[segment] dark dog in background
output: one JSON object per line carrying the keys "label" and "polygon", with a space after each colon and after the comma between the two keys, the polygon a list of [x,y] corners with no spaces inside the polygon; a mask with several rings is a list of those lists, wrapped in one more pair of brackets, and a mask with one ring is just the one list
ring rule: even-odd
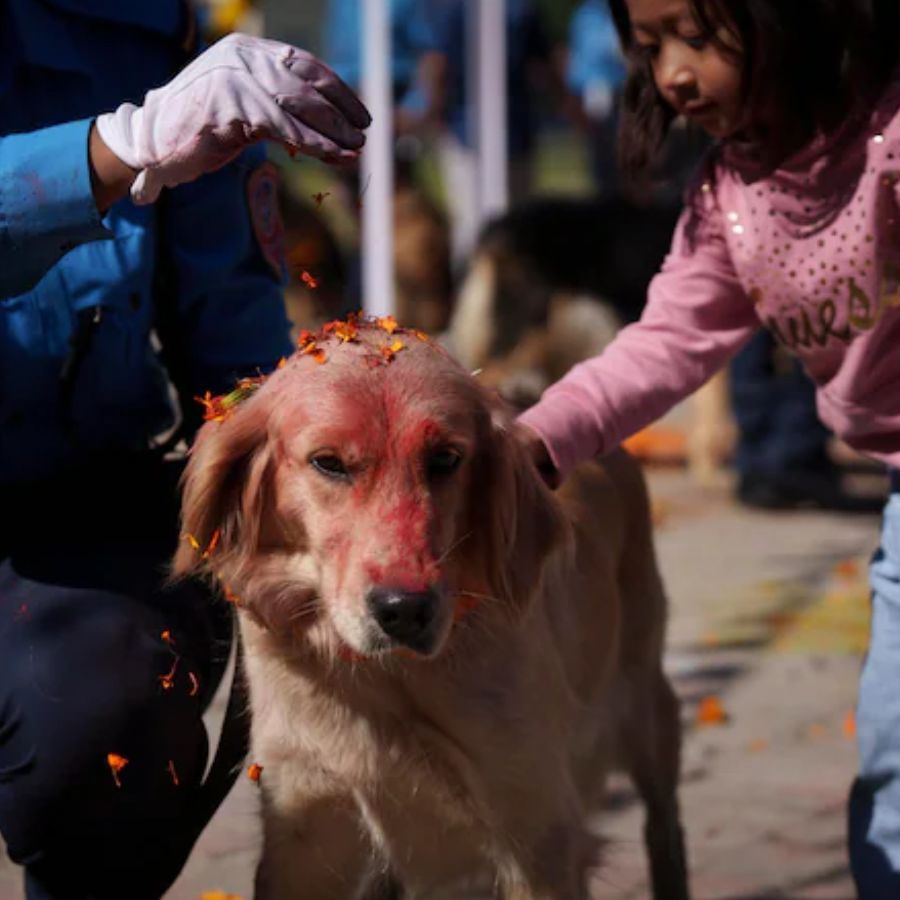
{"label": "dark dog in background", "polygon": [[482,377],[519,407],[535,401],[545,386],[563,375],[575,363],[602,350],[621,325],[639,318],[649,282],[667,253],[678,212],[673,209],[639,208],[624,199],[587,200],[570,198],[549,198],[532,201],[489,223],[481,235],[462,286],[447,340],[453,351],[469,369],[483,369]]}
{"label": "dark dog in background", "polygon": [[[666,258],[681,207],[670,203],[642,207],[623,197],[597,199],[552,198],[535,200],[488,223],[480,238],[458,296],[457,304],[445,340],[448,347],[469,370],[480,370],[481,381],[498,389],[507,401],[521,409],[536,403],[544,389],[581,361],[600,353],[623,325],[640,318],[650,282]],[[725,376],[721,374],[696,393],[692,406],[692,423],[684,451],[693,477],[702,483],[716,483],[733,444],[734,435]]]}

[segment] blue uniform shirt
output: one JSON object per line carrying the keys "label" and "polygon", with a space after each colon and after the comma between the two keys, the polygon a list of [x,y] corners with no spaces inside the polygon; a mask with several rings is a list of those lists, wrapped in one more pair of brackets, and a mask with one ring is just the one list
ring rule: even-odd
{"label": "blue uniform shirt", "polygon": [[[264,148],[254,147],[235,162],[195,182],[167,192],[157,206],[137,207],[125,198],[100,219],[91,194],[87,139],[93,117],[127,100],[139,103],[148,89],[168,82],[185,60],[180,45],[185,22],[181,0],[0,0],[0,271],[0,484],[52,475],[99,452],[141,449],[175,420],[167,376],[151,337],[163,309],[187,361],[178,386],[183,395],[230,390],[236,376],[269,370],[291,348],[281,292],[281,274],[256,239],[269,209],[250,209],[250,176],[264,164]],[[257,205],[273,202],[257,190]]]}

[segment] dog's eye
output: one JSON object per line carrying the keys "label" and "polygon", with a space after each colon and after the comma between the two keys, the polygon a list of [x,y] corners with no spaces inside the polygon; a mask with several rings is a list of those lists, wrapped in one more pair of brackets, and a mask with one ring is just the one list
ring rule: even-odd
{"label": "dog's eye", "polygon": [[430,478],[439,478],[447,476],[456,470],[462,461],[462,456],[458,451],[448,448],[433,451],[428,457],[426,463],[427,473]]}
{"label": "dog's eye", "polygon": [[312,466],[323,475],[332,478],[342,480],[349,478],[349,473],[341,459],[333,454],[321,454],[314,457],[310,460]]}

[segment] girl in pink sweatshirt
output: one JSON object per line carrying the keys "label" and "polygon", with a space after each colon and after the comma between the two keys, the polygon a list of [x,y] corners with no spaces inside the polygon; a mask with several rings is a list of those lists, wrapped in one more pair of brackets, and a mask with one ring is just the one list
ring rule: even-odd
{"label": "girl in pink sweatshirt", "polygon": [[[800,359],[817,385],[817,405],[822,421],[851,446],[900,469],[900,0],[610,0],[630,68],[620,136],[623,157],[633,172],[650,164],[675,116],[683,116],[719,140],[687,196],[668,259],[652,282],[642,320],[624,330],[603,354],[576,367],[520,418],[539,466],[562,478],[580,461],[607,452],[699,387],[763,326]],[[873,636],[862,679],[858,717],[861,769],[851,795],[850,855],[861,898],[900,897],[900,492],[893,492],[886,509],[882,544],[872,564]]]}

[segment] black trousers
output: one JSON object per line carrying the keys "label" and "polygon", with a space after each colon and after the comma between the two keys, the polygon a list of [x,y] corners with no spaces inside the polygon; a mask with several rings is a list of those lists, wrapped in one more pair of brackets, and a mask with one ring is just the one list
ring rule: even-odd
{"label": "black trousers", "polygon": [[[180,466],[150,457],[108,459],[54,481],[0,492],[0,776],[0,830],[11,858],[24,867],[28,900],[154,900],[161,897],[180,872],[199,833],[230,786],[232,779],[202,787],[209,746],[201,718],[226,666],[232,637],[231,608],[195,582],[166,586],[166,565],[178,541],[177,488]],[[228,769],[238,770],[246,742],[232,740]],[[110,753],[128,761],[114,773]]]}

